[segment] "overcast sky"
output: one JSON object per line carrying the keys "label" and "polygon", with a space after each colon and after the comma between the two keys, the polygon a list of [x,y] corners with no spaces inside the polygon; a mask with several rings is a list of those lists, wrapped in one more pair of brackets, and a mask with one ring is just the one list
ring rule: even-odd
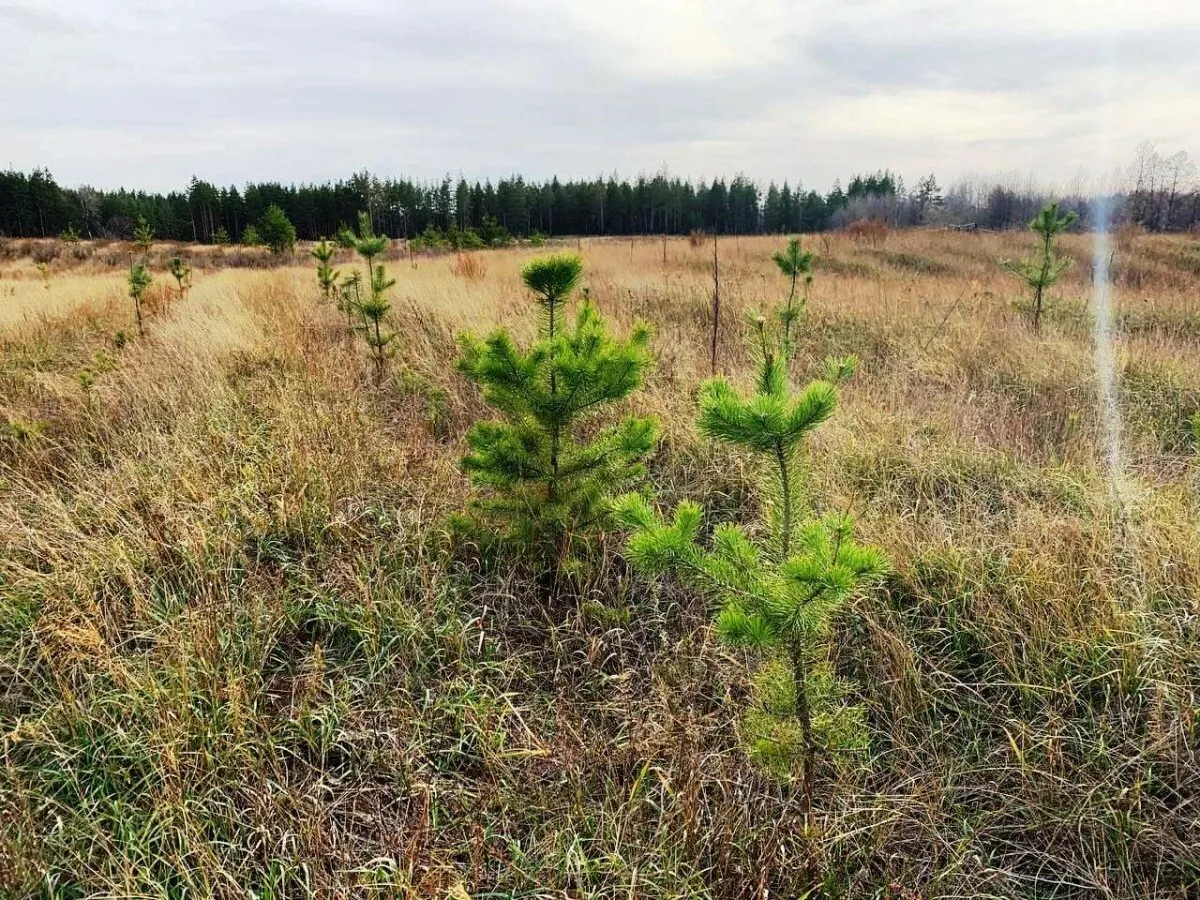
{"label": "overcast sky", "polygon": [[221,185],[256,180],[315,181],[367,168],[382,175],[494,177],[519,172],[529,177],[651,173],[664,168],[691,177],[743,172],[758,180],[790,178],[821,189],[856,172],[888,166],[911,180],[933,170],[943,183],[968,173],[1007,173],[1059,183],[1126,163],[1142,140],[1200,157],[1200,3],[1195,0],[752,0],[159,0],[0,0],[0,167],[47,165],[63,184],[180,188],[193,173]]}

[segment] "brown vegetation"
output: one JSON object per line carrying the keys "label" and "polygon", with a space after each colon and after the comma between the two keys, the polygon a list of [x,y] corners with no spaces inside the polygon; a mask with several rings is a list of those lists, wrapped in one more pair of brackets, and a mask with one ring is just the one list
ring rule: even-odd
{"label": "brown vegetation", "polygon": [[[1200,506],[1189,417],[1200,407],[1195,240],[1149,235],[1118,243],[1120,353],[1132,510],[1125,518],[1111,510],[1092,370],[1087,237],[1066,235],[1063,248],[1081,260],[1053,291],[1040,338],[1012,308],[1018,290],[996,262],[1022,253],[1025,235],[895,232],[886,254],[858,248],[859,234],[829,235],[799,337],[797,378],[813,377],[826,355],[858,354],[863,364],[807,460],[814,504],[855,513],[862,538],[886,552],[895,567],[882,593],[853,601],[836,624],[831,664],[855,683],[871,738],[865,752],[822,763],[814,838],[801,835],[787,790],[748,763],[734,725],[748,670],[743,659],[713,642],[704,604],[671,585],[652,591],[611,552],[579,605],[551,614],[537,608],[535,586],[447,552],[444,516],[464,506],[463,433],[482,411],[477,393],[453,371],[456,332],[503,324],[524,341],[534,327],[517,273],[530,250],[482,251],[476,276],[462,277],[463,257],[432,257],[396,272],[397,363],[377,390],[369,360],[304,263],[264,269],[266,252],[154,246],[155,285],[167,290],[166,260],[178,253],[196,272],[186,299],[153,309],[144,340],[134,337],[120,244],[58,261],[46,288],[27,252],[0,268],[0,896],[377,897],[796,897],[810,886],[801,859],[817,860],[827,897],[1188,897],[1200,890],[1200,761],[1196,752]],[[694,433],[694,389],[709,372],[712,259],[672,252],[665,278],[659,242],[583,241],[587,292],[619,334],[643,316],[655,325],[656,369],[631,405],[661,417],[665,436],[650,479],[664,501],[702,496],[716,520],[754,521],[759,503],[743,459]],[[752,370],[743,338],[744,311],[783,294],[770,255],[778,240],[747,238],[721,245],[721,363],[743,387]]]}

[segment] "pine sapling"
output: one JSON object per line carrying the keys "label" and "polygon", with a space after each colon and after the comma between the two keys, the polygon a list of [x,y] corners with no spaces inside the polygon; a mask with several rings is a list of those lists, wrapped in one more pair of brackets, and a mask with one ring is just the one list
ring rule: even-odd
{"label": "pine sapling", "polygon": [[317,280],[322,292],[322,298],[326,303],[331,299],[336,289],[339,273],[330,266],[337,248],[328,241],[323,239],[310,252],[311,256],[317,260]]}
{"label": "pine sapling", "polygon": [[366,262],[368,272],[373,271],[376,258],[386,250],[389,240],[386,236],[378,236],[374,234],[369,214],[365,212],[360,212],[358,224],[359,231],[357,236],[351,235],[354,249]]}
{"label": "pine sapling", "polygon": [[144,335],[142,304],[143,297],[152,283],[152,277],[146,264],[141,262],[134,265],[131,259],[131,267],[128,277],[129,295],[134,302],[135,314],[139,337]]}
{"label": "pine sapling", "polygon": [[144,216],[139,215],[137,221],[133,234],[134,243],[140,250],[144,258],[146,257],[153,245],[154,241],[154,233]]}
{"label": "pine sapling", "polygon": [[785,309],[771,325],[762,315],[753,322],[760,364],[754,393],[743,398],[724,378],[711,378],[701,388],[699,426],[705,435],[743,449],[761,461],[765,514],[761,529],[728,524],[717,527],[707,548],[697,541],[704,512],[695,502],[682,502],[669,523],[640,495],[629,495],[618,501],[618,515],[632,533],[627,546],[633,567],[652,577],[670,573],[715,602],[717,635],[728,642],[758,651],[765,658],[757,673],[753,702],[742,718],[742,736],[752,758],[797,785],[804,823],[811,823],[816,761],[823,751],[855,745],[861,733],[859,711],[841,702],[847,690],[829,671],[826,635],[836,611],[853,593],[880,576],[888,567],[882,553],[854,541],[851,518],[836,512],[817,517],[803,515],[800,476],[803,439],[835,412],[838,382],[851,375],[858,361],[853,357],[826,363],[827,380],[815,381],[797,394],[788,387],[791,315]]}
{"label": "pine sapling", "polygon": [[1040,256],[1019,261],[1001,261],[1004,268],[1022,279],[1034,291],[1032,314],[1032,323],[1035,331],[1040,330],[1044,292],[1055,284],[1073,262],[1069,257],[1060,256],[1055,252],[1054,241],[1057,236],[1067,230],[1079,217],[1073,212],[1060,213],[1058,203],[1049,203],[1030,223],[1028,227],[1040,237]]}
{"label": "pine sapling", "polygon": [[459,371],[483,388],[483,398],[503,419],[476,423],[466,436],[470,449],[462,467],[482,493],[473,503],[473,517],[465,521],[482,540],[495,536],[517,552],[522,562],[540,571],[556,595],[563,567],[577,565],[590,537],[610,523],[612,491],[644,471],[644,460],[656,442],[657,426],[653,418],[634,416],[598,429],[594,427],[602,409],[630,395],[641,383],[650,362],[648,325],[638,322],[627,341],[611,337],[595,307],[585,299],[571,323],[566,320],[565,306],[581,277],[582,261],[574,255],[557,255],[536,259],[523,269],[522,278],[540,306],[541,322],[538,339],[525,351],[517,347],[506,330],[497,330],[483,340],[464,336]]}
{"label": "pine sapling", "polygon": [[394,352],[393,343],[397,335],[383,326],[384,320],[390,308],[390,304],[386,298],[386,292],[396,284],[395,279],[387,278],[384,266],[380,263],[373,268],[369,285],[369,296],[365,300],[360,298],[356,302],[356,307],[361,317],[358,329],[365,339],[376,367],[376,383],[382,383],[387,361]]}
{"label": "pine sapling", "polygon": [[[780,314],[782,326],[781,338],[786,352],[790,357],[792,345],[792,332],[795,321],[807,306],[809,298],[809,292],[813,279],[812,271],[814,255],[811,251],[803,251],[799,238],[792,238],[785,249],[774,253],[772,258],[783,275],[790,280],[790,288],[786,306]],[[797,287],[799,281],[803,281],[804,292],[798,307],[796,303]]]}
{"label": "pine sapling", "polygon": [[178,298],[181,300],[185,297],[187,291],[191,285],[191,278],[192,268],[184,264],[179,256],[172,257],[169,273],[175,278],[177,285]]}
{"label": "pine sapling", "polygon": [[360,271],[354,270],[343,278],[339,286],[339,308],[346,314],[348,332],[353,331],[355,318],[362,300],[361,290],[362,278]]}

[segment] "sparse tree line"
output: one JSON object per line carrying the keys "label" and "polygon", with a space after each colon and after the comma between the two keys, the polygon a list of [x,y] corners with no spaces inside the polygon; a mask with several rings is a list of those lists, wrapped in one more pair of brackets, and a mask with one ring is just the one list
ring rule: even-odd
{"label": "sparse tree line", "polygon": [[[294,226],[297,239],[314,241],[356,224],[359,211],[366,209],[373,231],[394,238],[416,238],[458,249],[506,243],[511,236],[686,234],[696,231],[723,234],[822,232],[864,219],[878,219],[894,227],[929,225],[972,225],[992,229],[1022,228],[1051,197],[1034,184],[1005,184],[967,179],[943,189],[931,173],[910,186],[889,170],[859,175],[823,194],[788,182],[762,187],[744,176],[701,183],[664,174],[627,181],[613,177],[590,180],[533,182],[518,176],[495,183],[449,178],[429,184],[406,179],[382,179],[365,172],[335,183],[290,185],[265,183],[220,187],[193,177],[186,190],[160,194],[137,191],[61,187],[46,169],[0,172],[0,235],[25,238],[52,237],[67,233],[90,238],[130,238],[140,217],[148,222],[160,240],[252,244],[261,241],[261,224],[273,206]],[[1200,185],[1195,164],[1182,152],[1166,157],[1146,143],[1113,191],[1117,221],[1134,222],[1152,230],[1186,230],[1200,224]],[[1063,210],[1076,213],[1080,227],[1089,227],[1089,194],[1080,186],[1058,193]]]}

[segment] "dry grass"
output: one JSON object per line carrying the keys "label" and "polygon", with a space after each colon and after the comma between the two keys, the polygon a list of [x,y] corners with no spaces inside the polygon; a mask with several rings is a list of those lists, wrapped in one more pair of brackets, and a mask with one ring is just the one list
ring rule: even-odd
{"label": "dry grass", "polygon": [[[536,322],[517,275],[530,250],[480,252],[474,275],[455,257],[394,260],[393,323],[402,343],[390,380],[376,389],[369,362],[305,265],[267,268],[263,253],[185,249],[196,285],[182,303],[157,294],[145,339],[135,339],[121,247],[56,258],[46,286],[28,255],[0,264],[0,897],[429,897],[460,889],[475,897],[790,897],[807,888],[805,859],[816,854],[828,897],[1189,897],[1200,891],[1200,761],[1197,757],[1200,548],[1190,415],[1200,408],[1200,271],[1195,240],[1123,234],[1117,265],[1126,448],[1135,503],[1126,518],[1113,513],[1100,460],[1084,238],[1065,242],[1082,263],[1061,283],[1042,338],[1027,329],[1015,286],[995,262],[1027,251],[1023,235],[897,232],[883,251],[835,234],[825,242],[798,358],[799,375],[812,375],[826,354],[858,353],[864,365],[811,449],[813,502],[856,511],[864,537],[886,549],[896,569],[882,591],[854,602],[839,623],[835,665],[857,685],[872,733],[870,751],[821,772],[819,838],[805,842],[783,790],[747,765],[733,725],[747,667],[709,637],[705,610],[669,586],[653,590],[627,573],[616,551],[575,607],[542,612],[532,586],[505,572],[482,574],[446,554],[443,515],[463,505],[462,436],[481,404],[453,370],[455,332],[505,324],[524,340]],[[619,331],[643,316],[655,324],[658,368],[635,403],[662,416],[666,437],[651,472],[662,498],[699,497],[720,517],[754,512],[744,461],[696,437],[694,390],[707,371],[711,245],[670,241],[666,267],[659,239],[582,242],[588,291]],[[745,380],[740,311],[781,295],[769,256],[780,240],[722,240],[722,367]],[[155,248],[156,286],[165,286],[171,248]]]}

